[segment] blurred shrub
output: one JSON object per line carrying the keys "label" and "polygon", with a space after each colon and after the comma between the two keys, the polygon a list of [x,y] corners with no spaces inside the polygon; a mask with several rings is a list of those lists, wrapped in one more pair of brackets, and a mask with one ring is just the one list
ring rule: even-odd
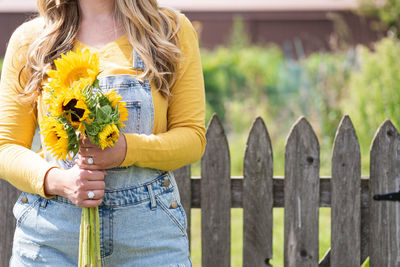
{"label": "blurred shrub", "polygon": [[351,117],[356,128],[360,142],[364,157],[363,164],[365,169],[367,169],[368,158],[369,154],[368,148],[370,147],[371,141],[378,127],[385,119],[389,118],[396,126],[400,126],[400,62],[399,58],[400,52],[400,42],[394,39],[386,38],[376,43],[374,51],[371,51],[364,47],[360,47],[359,52],[359,70],[352,73],[347,99],[344,103],[344,109]]}
{"label": "blurred shrub", "polygon": [[202,51],[203,72],[204,72],[207,101],[213,110],[224,120],[225,118],[226,105],[229,105],[230,100],[237,99],[258,99],[265,96],[270,89],[276,86],[278,69],[283,60],[282,52],[277,47],[263,48],[255,46],[251,46],[244,49],[221,47],[214,51]]}
{"label": "blurred shrub", "polygon": [[235,44],[229,47],[221,47],[214,51],[202,51],[203,68],[205,79],[207,103],[212,110],[208,113],[216,112],[223,121],[226,129],[231,147],[232,173],[236,175],[242,175],[242,163],[246,140],[252,121],[258,116],[262,116],[266,123],[273,143],[275,168],[277,174],[283,174],[283,160],[285,139],[292,125],[298,117],[304,115],[312,124],[321,141],[326,149],[320,156],[328,159],[320,162],[324,164],[321,169],[326,175],[329,170],[330,151],[337,126],[342,116],[340,103],[342,99],[355,63],[355,51],[328,53],[317,53],[300,60],[294,60],[286,58],[280,48],[275,46],[263,47],[255,45],[248,45],[244,47]]}
{"label": "blurred shrub", "polygon": [[268,109],[273,106],[269,105],[270,92],[275,91],[278,78],[278,72],[283,60],[283,54],[279,48],[272,46],[267,48],[255,46],[248,46],[244,49],[237,45],[230,47],[221,47],[214,51],[202,51],[202,58],[206,92],[207,103],[210,108],[207,112],[208,116],[214,112],[222,119],[228,136],[230,145],[232,162],[232,173],[237,176],[242,174],[243,157],[247,135],[253,120],[258,116],[262,116],[265,120],[269,120],[271,113]]}
{"label": "blurred shrub", "polygon": [[384,1],[380,0],[359,0],[360,5],[359,6],[359,13],[367,16],[378,17],[381,23],[377,25],[378,30],[384,30],[392,32],[398,38],[400,38],[400,0],[386,0]]}
{"label": "blurred shrub", "polygon": [[356,54],[354,50],[349,50],[346,52],[322,53],[316,53],[311,55],[305,59],[302,65],[308,75],[311,92],[308,92],[307,98],[311,99],[307,104],[317,113],[310,116],[317,118],[317,124],[321,127],[320,131],[322,136],[329,136],[332,142],[339,122],[343,115],[341,107],[341,103],[345,96],[345,93],[348,89],[348,85],[351,74],[356,69]]}

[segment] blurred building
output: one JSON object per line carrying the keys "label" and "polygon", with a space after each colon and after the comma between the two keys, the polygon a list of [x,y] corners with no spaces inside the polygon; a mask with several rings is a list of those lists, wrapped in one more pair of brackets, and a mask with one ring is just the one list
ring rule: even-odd
{"label": "blurred building", "polygon": [[[303,52],[308,53],[315,51],[328,50],[344,46],[348,44],[352,45],[360,43],[368,44],[380,38],[379,34],[371,29],[371,20],[360,17],[353,12],[357,7],[357,0],[215,0],[159,0],[160,5],[165,5],[173,7],[185,13],[195,26],[200,36],[201,46],[213,49],[216,45],[225,44],[230,41],[234,18],[242,18],[246,33],[252,43],[276,43],[283,47],[287,54],[291,54],[295,57],[301,56]],[[0,0],[0,55],[4,54],[7,42],[11,34],[16,27],[35,13],[36,9],[36,0]]]}

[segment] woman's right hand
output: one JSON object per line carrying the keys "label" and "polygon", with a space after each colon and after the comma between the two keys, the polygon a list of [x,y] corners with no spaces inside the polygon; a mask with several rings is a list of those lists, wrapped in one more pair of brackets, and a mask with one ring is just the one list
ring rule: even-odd
{"label": "woman's right hand", "polygon": [[[73,168],[66,170],[55,168],[49,170],[45,178],[45,193],[49,195],[58,195],[69,199],[73,203],[78,206],[85,207],[96,207],[101,204],[105,186],[104,178],[107,173],[104,171],[80,169],[76,164]],[[94,193],[94,199],[89,199],[88,194],[92,190]]]}

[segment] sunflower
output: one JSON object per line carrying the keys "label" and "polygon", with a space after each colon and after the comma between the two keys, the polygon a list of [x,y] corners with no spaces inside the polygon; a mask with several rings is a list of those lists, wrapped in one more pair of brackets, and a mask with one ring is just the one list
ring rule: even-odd
{"label": "sunflower", "polygon": [[97,78],[99,72],[99,59],[98,54],[92,53],[88,50],[82,51],[78,50],[75,52],[69,52],[60,56],[62,57],[54,61],[57,70],[50,70],[46,73],[49,77],[48,82],[45,87],[49,87],[56,91],[63,90],[67,88],[71,88],[75,82],[80,81],[92,85]]}
{"label": "sunflower", "polygon": [[69,144],[69,140],[67,132],[64,127],[64,126],[57,118],[51,117],[44,117],[40,125],[41,130],[40,132],[44,137],[44,144],[50,152],[52,152],[57,159],[61,159],[65,160],[69,154],[69,150],[68,148]]}
{"label": "sunflower", "polygon": [[103,150],[107,147],[112,146],[113,146],[118,139],[119,135],[119,132],[117,126],[114,124],[110,124],[112,125],[108,125],[98,134],[100,142],[100,145]]}
{"label": "sunflower", "polygon": [[119,122],[121,126],[121,128],[125,127],[125,124],[121,122],[129,120],[128,119],[128,112],[126,108],[126,102],[121,102],[122,98],[122,96],[118,95],[116,91],[113,89],[106,92],[105,95],[111,103],[111,105],[115,110],[118,106],[119,118],[120,116]]}
{"label": "sunflower", "polygon": [[86,104],[86,100],[82,92],[86,85],[82,82],[75,82],[71,90],[66,90],[57,92],[49,103],[49,111],[52,116],[57,117],[64,116],[72,125],[75,128],[82,132],[84,131],[84,126],[82,122],[83,121],[89,118],[90,112]]}
{"label": "sunflower", "polygon": [[119,122],[121,126],[121,128],[125,127],[125,124],[121,122],[129,120],[128,119],[128,112],[126,108],[126,102],[119,102],[118,105],[119,116],[120,116]]}
{"label": "sunflower", "polygon": [[122,96],[118,95],[115,89],[110,89],[112,90],[109,90],[104,94],[110,102],[112,107],[115,108],[118,104],[118,102],[122,100]]}

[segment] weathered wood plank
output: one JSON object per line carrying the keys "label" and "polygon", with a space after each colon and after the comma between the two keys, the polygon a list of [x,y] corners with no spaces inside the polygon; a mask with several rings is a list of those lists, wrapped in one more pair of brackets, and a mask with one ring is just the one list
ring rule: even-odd
{"label": "weathered wood plank", "polygon": [[[392,201],[377,201],[371,200],[370,213],[370,242],[369,246],[370,258],[370,266],[400,266],[400,203]],[[387,119],[379,128],[373,141],[371,151],[370,176],[370,185],[371,199],[374,194],[384,194],[398,191],[400,186],[400,136],[397,130],[391,122]]]}
{"label": "weathered wood plank", "polygon": [[186,214],[187,220],[187,233],[189,240],[189,244],[190,244],[191,215],[191,197],[192,199],[191,191],[191,167],[192,166],[188,165],[174,171],[174,175],[179,189],[180,194],[181,202]]}
{"label": "weathered wood plank", "polygon": [[319,218],[319,163],[320,159],[319,152],[319,144],[316,136],[311,126],[305,118],[300,118],[292,129],[287,141],[285,155],[285,183],[284,187],[285,193],[285,210],[284,249],[285,266],[318,266],[319,252],[318,226]]}
{"label": "weathered wood plank", "polygon": [[354,127],[349,117],[345,116],[341,122],[335,138],[332,159],[332,205],[331,212],[332,216],[331,231],[331,253],[330,258],[331,266],[335,266],[360,267],[360,244],[361,216],[360,204],[361,178],[361,161],[360,148]]}
{"label": "weathered wood plank", "polygon": [[12,245],[15,226],[15,220],[12,211],[13,206],[17,199],[20,192],[12,186],[7,182],[0,179],[0,266],[8,266],[11,255]]}
{"label": "weathered wood plank", "polygon": [[214,115],[209,125],[206,136],[207,138],[207,146],[201,164],[201,186],[202,244],[202,265],[209,267],[226,267],[230,266],[230,224],[231,192],[230,169],[230,157],[227,139],[222,125],[218,117]]}
{"label": "weathered wood plank", "polygon": [[[361,263],[365,262],[365,261],[369,255],[369,240],[370,232],[369,211],[369,207],[361,207],[361,255],[360,261]],[[369,191],[367,191],[368,197],[369,195]]]}
{"label": "weathered wood plank", "polygon": [[[243,208],[243,177],[231,177],[231,208]],[[331,207],[331,177],[320,177],[320,196],[319,207]],[[277,207],[280,208],[284,207],[284,179],[280,176],[275,176],[273,180],[273,207]],[[191,181],[192,195],[192,208],[201,208],[200,198],[200,194],[201,188],[200,181],[197,177],[193,177]],[[370,196],[369,189],[369,179],[361,179],[361,207],[367,209],[368,209],[368,201]],[[364,224],[362,221],[362,228],[366,226]]]}
{"label": "weathered wood plank", "polygon": [[272,257],[272,233],[273,215],[272,211],[273,201],[272,183],[273,171],[273,159],[271,143],[265,124],[261,118],[257,118],[253,125],[248,138],[244,161],[243,199],[243,212],[244,216],[243,233],[244,237],[243,252],[243,266],[247,267],[260,266],[270,266],[269,261]]}

